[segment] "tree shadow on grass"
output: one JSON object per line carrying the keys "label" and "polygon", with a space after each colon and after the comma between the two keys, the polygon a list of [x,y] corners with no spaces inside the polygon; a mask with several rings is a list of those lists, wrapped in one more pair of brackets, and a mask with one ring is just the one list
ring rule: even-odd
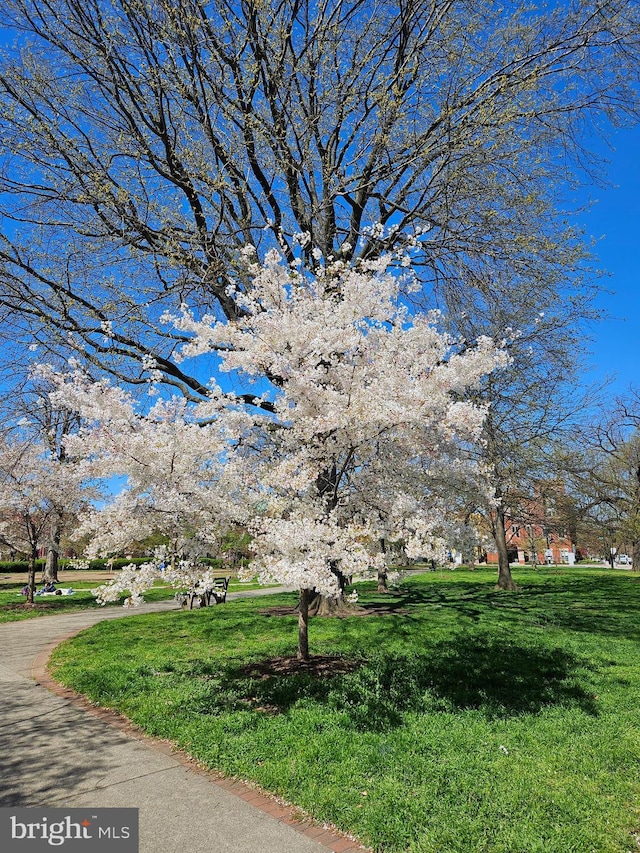
{"label": "tree shadow on grass", "polygon": [[640,637],[640,622],[636,619],[640,604],[640,576],[613,576],[541,578],[540,582],[528,581],[520,585],[516,592],[504,592],[484,583],[442,584],[427,586],[420,584],[408,584],[390,603],[390,608],[400,612],[404,607],[410,615],[414,609],[431,608],[453,611],[477,624],[487,618],[504,622],[527,623],[543,628],[553,627],[584,633],[633,639]]}
{"label": "tree shadow on grass", "polygon": [[[632,639],[640,637],[640,626],[637,615],[640,604],[640,576],[611,576],[604,577],[563,579],[556,584],[548,584],[525,586],[517,593],[514,603],[541,626],[552,626],[577,632]],[[510,603],[505,599],[498,605],[508,609]]]}
{"label": "tree shadow on grass", "polygon": [[495,590],[486,584],[477,583],[461,585],[434,585],[426,586],[410,583],[400,589],[381,596],[374,596],[374,600],[360,602],[363,610],[373,612],[383,610],[390,614],[396,613],[411,616],[415,609],[433,608],[438,609],[444,608],[453,609],[457,612],[477,622],[490,605],[491,598],[496,595]]}
{"label": "tree shadow on grass", "polygon": [[319,675],[308,669],[287,668],[280,658],[277,669],[265,661],[250,667],[231,669],[216,681],[208,695],[199,699],[199,713],[215,714],[232,710],[251,710],[268,713],[283,713],[301,702],[323,706],[346,714],[349,725],[360,730],[381,730],[400,725],[406,713],[450,713],[473,709],[490,718],[539,713],[546,707],[558,706],[578,708],[589,714],[597,714],[593,694],[589,687],[588,663],[561,649],[551,649],[498,642],[494,638],[473,633],[439,642],[421,655],[379,654],[365,661],[336,663],[333,668],[323,657],[323,672]]}
{"label": "tree shadow on grass", "polygon": [[474,710],[489,718],[501,718],[525,714],[536,714],[551,706],[576,707],[589,714],[597,714],[593,693],[589,688],[586,662],[563,650],[523,646],[516,643],[507,645],[492,638],[474,634],[441,641],[423,655],[407,657],[400,655],[377,657],[343,679],[330,694],[330,703],[346,710],[357,728],[376,730],[398,725],[406,712],[426,713]]}

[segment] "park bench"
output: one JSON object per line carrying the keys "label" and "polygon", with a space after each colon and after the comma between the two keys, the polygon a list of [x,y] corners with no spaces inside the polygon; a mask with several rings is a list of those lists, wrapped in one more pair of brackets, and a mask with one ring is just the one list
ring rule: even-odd
{"label": "park bench", "polygon": [[229,577],[215,577],[211,588],[204,591],[193,589],[182,592],[176,593],[175,599],[183,609],[190,609],[206,607],[215,604],[225,603],[229,581]]}

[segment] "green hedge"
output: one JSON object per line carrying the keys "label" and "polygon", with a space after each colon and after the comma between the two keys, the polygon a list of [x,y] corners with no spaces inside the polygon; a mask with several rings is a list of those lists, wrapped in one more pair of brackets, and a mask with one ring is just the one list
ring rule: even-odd
{"label": "green hedge", "polygon": [[[148,556],[139,558],[119,558],[111,560],[100,558],[89,561],[88,569],[94,571],[117,569],[121,569],[125,566],[132,564],[139,565],[149,560]],[[28,562],[25,560],[15,560],[13,561],[0,561],[0,572],[28,572]],[[224,561],[218,558],[202,558],[200,562],[212,567],[221,569],[224,568]],[[59,570],[72,570],[73,566],[68,559],[61,559],[59,562]],[[38,571],[43,571],[46,560],[43,558],[36,561],[36,566]]]}
{"label": "green hedge", "polygon": [[[105,559],[96,559],[89,561],[89,570],[104,570],[119,569],[132,563],[136,564],[140,564],[146,561],[146,558],[132,558],[130,559],[115,559],[111,562]],[[28,560],[15,560],[13,561],[0,561],[0,572],[28,572]],[[70,561],[62,558],[59,562],[59,570],[71,570],[74,568]],[[46,559],[42,558],[36,561],[36,567],[38,571],[42,571],[46,563]]]}
{"label": "green hedge", "polygon": [[[14,561],[0,561],[0,572],[13,572],[28,571],[28,562],[24,560],[16,560]],[[44,568],[45,560],[41,559],[36,561],[37,568],[40,569]]]}

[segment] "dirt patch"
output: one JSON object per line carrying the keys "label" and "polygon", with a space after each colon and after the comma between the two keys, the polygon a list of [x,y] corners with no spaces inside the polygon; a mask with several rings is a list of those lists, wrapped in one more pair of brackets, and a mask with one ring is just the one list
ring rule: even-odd
{"label": "dirt patch", "polygon": [[353,671],[363,665],[361,660],[344,658],[339,656],[319,655],[311,657],[307,662],[294,657],[281,657],[249,664],[242,668],[241,672],[248,677],[266,679],[275,676],[302,674],[308,674],[319,677],[336,675]]}
{"label": "dirt patch", "polygon": [[297,607],[272,607],[270,608],[263,608],[258,611],[261,615],[281,617],[290,616],[297,616],[298,612]]}

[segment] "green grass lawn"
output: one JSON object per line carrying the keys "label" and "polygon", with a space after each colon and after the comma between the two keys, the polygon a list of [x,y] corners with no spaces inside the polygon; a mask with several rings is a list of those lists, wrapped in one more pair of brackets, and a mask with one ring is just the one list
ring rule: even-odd
{"label": "green grass lawn", "polygon": [[[0,623],[35,618],[42,616],[88,609],[99,608],[91,591],[100,585],[99,581],[72,581],[66,580],[57,585],[62,588],[71,587],[75,590],[73,596],[36,596],[34,608],[26,605],[24,596],[19,594],[25,583],[0,582]],[[145,594],[145,601],[158,601],[172,599],[177,591],[173,588],[157,583],[155,587]],[[259,588],[258,583],[241,583],[233,578],[229,585],[229,593]],[[121,601],[106,606],[120,606],[126,597],[122,594]],[[40,588],[42,583],[38,583],[36,589]]]}
{"label": "green grass lawn", "polygon": [[102,623],[61,646],[52,657],[55,676],[102,705],[119,710],[153,735],[170,739],[207,766],[253,782],[384,851],[420,853],[626,853],[640,848],[640,575],[568,567],[563,570],[513,571],[521,590],[513,594],[494,591],[494,572],[445,571],[411,578],[397,594],[378,596],[371,585],[360,585],[360,602],[372,615],[311,620],[311,653],[326,658],[320,675],[284,671],[265,662],[296,654],[296,617],[262,613],[268,607],[294,605],[294,595],[231,602],[225,606],[191,612],[167,612]]}

